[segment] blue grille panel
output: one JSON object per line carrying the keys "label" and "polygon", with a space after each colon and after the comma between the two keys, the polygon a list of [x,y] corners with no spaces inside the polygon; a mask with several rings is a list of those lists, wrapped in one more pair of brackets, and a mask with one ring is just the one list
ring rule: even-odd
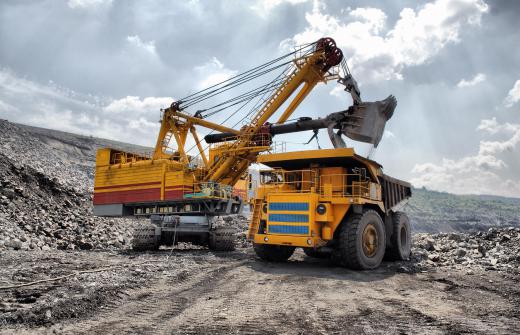
{"label": "blue grille panel", "polygon": [[271,202],[273,203],[269,203],[269,210],[274,211],[308,211],[309,209],[309,204],[307,203],[296,203],[276,202]]}
{"label": "blue grille panel", "polygon": [[308,226],[299,226],[279,225],[269,225],[268,227],[269,229],[269,233],[288,234],[297,234],[308,235],[309,230]]}
{"label": "blue grille panel", "polygon": [[282,222],[307,222],[310,220],[309,219],[308,215],[304,214],[269,214],[269,221]]}

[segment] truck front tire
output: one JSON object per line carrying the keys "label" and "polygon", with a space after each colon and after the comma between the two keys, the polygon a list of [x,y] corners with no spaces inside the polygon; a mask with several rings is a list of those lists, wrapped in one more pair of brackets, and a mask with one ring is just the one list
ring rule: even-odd
{"label": "truck front tire", "polygon": [[377,268],[380,265],[385,253],[386,245],[385,231],[383,222],[379,214],[373,210],[366,210],[361,214],[350,214],[346,220],[342,224],[338,238],[338,244],[334,254],[334,260],[342,266],[357,270],[368,270]]}

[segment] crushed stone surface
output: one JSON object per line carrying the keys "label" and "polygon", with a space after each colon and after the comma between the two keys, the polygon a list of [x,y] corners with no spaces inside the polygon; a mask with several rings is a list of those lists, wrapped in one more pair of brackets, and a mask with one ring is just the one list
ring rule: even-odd
{"label": "crushed stone surface", "polygon": [[[505,212],[494,215],[490,206],[477,224],[448,224],[449,233],[418,233],[414,235],[412,254],[409,261],[385,263],[375,271],[353,271],[335,266],[330,260],[310,258],[298,249],[288,263],[266,263],[258,260],[245,237],[249,219],[245,214],[216,219],[216,224],[235,227],[238,249],[233,252],[212,252],[204,248],[181,243],[173,248],[165,247],[156,252],[134,252],[129,250],[133,228],[146,219],[102,218],[92,216],[92,186],[95,151],[99,146],[111,146],[136,152],[147,149],[116,142],[18,125],[0,119],[0,334],[24,333],[31,334],[173,334],[332,334],[513,334],[520,330],[520,275],[520,230],[515,200],[491,200]],[[425,231],[431,231],[437,222],[432,208],[420,207],[417,201],[413,210],[414,215],[428,214]],[[456,198],[449,197],[451,212],[456,212]],[[427,191],[421,191],[421,201],[427,203]],[[478,207],[480,199],[464,199]],[[452,231],[464,226],[464,232]]]}

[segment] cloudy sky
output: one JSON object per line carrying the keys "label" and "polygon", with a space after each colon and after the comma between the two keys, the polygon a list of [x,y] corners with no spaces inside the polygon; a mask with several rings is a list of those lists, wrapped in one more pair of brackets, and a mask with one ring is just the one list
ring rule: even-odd
{"label": "cloudy sky", "polygon": [[[513,0],[486,1],[482,0],[311,1],[297,0],[217,1],[29,0],[3,0],[0,4],[0,119],[153,146],[158,128],[159,109],[168,106],[174,99],[284,54],[292,46],[314,41],[323,36],[333,37],[341,48],[366,100],[380,100],[393,93],[398,99],[398,106],[381,143],[373,158],[383,164],[386,173],[410,181],[416,186],[456,193],[490,194],[520,197],[520,6],[520,2]],[[352,100],[332,83],[316,88],[293,116],[323,116],[348,107]],[[292,149],[301,149],[312,134],[283,136]],[[322,147],[331,147],[324,130],[318,138]],[[370,150],[366,145],[353,144],[363,156]],[[315,141],[304,148],[317,148]]]}

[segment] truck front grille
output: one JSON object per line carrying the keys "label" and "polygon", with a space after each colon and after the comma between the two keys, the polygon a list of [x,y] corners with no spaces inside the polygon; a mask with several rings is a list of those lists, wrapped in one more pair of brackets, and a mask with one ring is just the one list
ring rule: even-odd
{"label": "truck front grille", "polygon": [[298,222],[305,223],[309,222],[309,216],[306,214],[269,214],[269,222],[292,222],[290,223]]}
{"label": "truck front grille", "polygon": [[279,225],[269,225],[269,233],[280,234],[295,234],[308,235],[309,231],[309,227],[307,226],[301,226]]}

